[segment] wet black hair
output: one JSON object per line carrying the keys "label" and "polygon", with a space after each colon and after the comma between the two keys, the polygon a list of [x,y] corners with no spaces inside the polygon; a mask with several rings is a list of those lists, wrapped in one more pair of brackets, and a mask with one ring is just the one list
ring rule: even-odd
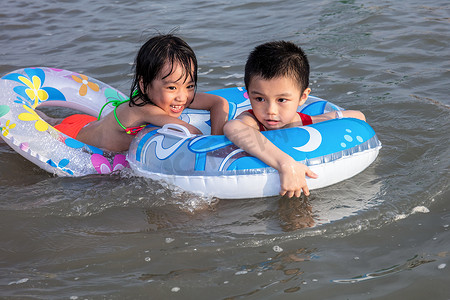
{"label": "wet black hair", "polygon": [[259,76],[266,80],[284,76],[290,77],[298,83],[302,93],[309,85],[309,77],[310,69],[308,60],[306,55],[302,49],[294,43],[285,41],[275,41],[262,44],[254,48],[254,49],[249,55],[245,67],[245,71],[244,80],[246,88],[248,89],[251,79],[257,76]]}
{"label": "wet black hair", "polygon": [[[171,75],[175,70],[176,64],[180,63],[184,70],[183,76],[185,81],[191,77],[196,86],[197,83],[197,68],[198,68],[196,56],[191,47],[182,39],[171,34],[165,34],[152,37],[140,48],[135,60],[135,74],[130,93],[130,105],[142,106],[146,104],[153,104],[152,100],[148,98],[146,91],[148,86],[157,78],[165,78]],[[167,62],[170,66],[170,70],[168,74],[161,74],[162,70]],[[143,90],[141,90],[139,82],[142,78],[143,84]],[[139,99],[143,101],[136,101]]]}

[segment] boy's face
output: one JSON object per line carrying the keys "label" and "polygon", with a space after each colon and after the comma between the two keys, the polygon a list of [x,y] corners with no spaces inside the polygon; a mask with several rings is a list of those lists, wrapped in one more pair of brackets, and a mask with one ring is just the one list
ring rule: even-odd
{"label": "boy's face", "polygon": [[300,118],[297,112],[297,108],[305,102],[311,90],[308,88],[302,93],[299,84],[289,77],[280,77],[269,79],[264,79],[256,75],[249,83],[248,92],[253,111],[258,121],[262,123],[267,130],[281,129],[292,123],[300,122]]}

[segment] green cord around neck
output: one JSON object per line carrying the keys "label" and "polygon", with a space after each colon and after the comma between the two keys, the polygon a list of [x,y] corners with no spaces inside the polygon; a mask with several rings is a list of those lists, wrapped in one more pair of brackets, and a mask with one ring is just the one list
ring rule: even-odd
{"label": "green cord around neck", "polygon": [[[104,104],[99,113],[98,120],[100,120],[101,116],[102,113],[104,109],[108,104],[113,104],[111,105],[115,107],[114,108],[113,112],[116,120],[121,128],[122,128],[126,131],[127,129],[119,120],[116,113],[117,107],[124,103],[125,103],[130,101],[130,99],[122,100],[113,99],[115,100],[108,101],[108,102]],[[139,93],[139,90],[135,90],[132,95],[132,97],[136,97]]]}

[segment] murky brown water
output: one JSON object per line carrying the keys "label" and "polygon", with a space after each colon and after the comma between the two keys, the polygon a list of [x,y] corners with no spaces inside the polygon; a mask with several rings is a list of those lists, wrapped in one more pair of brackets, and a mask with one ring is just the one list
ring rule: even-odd
{"label": "murky brown water", "polygon": [[178,32],[197,52],[199,63],[199,91],[243,85],[243,67],[249,51],[257,44],[271,40],[286,39],[301,44],[308,54],[312,69],[312,94],[329,100],[345,108],[362,110],[384,145],[376,162],[360,175],[331,187],[313,191],[310,202],[316,227],[299,229],[310,217],[303,202],[274,198],[235,200],[201,199],[193,195],[171,190],[156,182],[134,177],[89,176],[81,178],[57,178],[39,169],[2,143],[0,147],[0,298],[73,299],[417,299],[450,299],[450,262],[449,147],[449,53],[450,5],[444,0],[424,1],[229,1],[220,3],[204,1],[81,1],[9,1],[3,4],[0,14],[0,75],[29,65],[56,67],[88,74],[123,91],[129,90],[131,66],[140,44],[157,31],[166,32],[178,27]]}

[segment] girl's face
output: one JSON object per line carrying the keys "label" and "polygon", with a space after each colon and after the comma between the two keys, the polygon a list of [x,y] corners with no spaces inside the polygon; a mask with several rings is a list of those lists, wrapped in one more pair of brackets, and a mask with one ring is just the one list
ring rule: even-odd
{"label": "girl's face", "polygon": [[[172,70],[170,64],[166,63],[159,76],[151,82],[147,89],[147,95],[152,102],[163,110],[170,116],[178,118],[184,109],[190,105],[194,98],[195,90],[195,83],[192,78],[193,78],[192,73],[186,76],[186,72],[179,63],[174,63],[172,73],[166,77],[162,78]],[[142,82],[141,84],[141,90],[142,88]]]}
{"label": "girl's face", "polygon": [[258,76],[251,79],[248,90],[249,97],[255,116],[263,125],[267,130],[281,129],[292,123],[301,121],[296,109],[305,102],[311,90],[308,88],[302,93],[297,83],[292,79],[288,77],[281,77],[273,78],[268,80]]}

